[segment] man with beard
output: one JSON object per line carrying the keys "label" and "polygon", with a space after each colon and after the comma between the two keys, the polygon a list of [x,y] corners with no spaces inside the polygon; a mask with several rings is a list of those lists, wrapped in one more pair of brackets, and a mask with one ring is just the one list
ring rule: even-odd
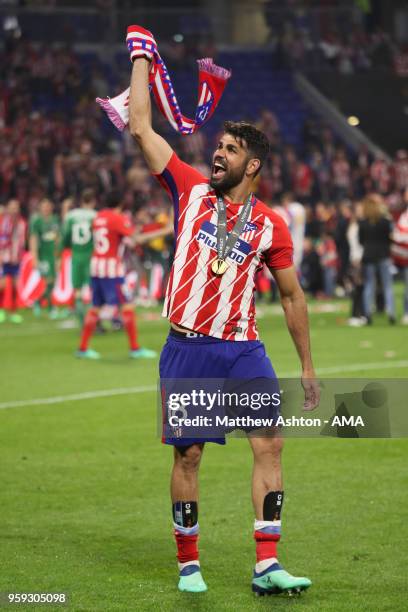
{"label": "man with beard", "polygon": [[[129,108],[131,133],[138,143],[150,169],[173,199],[176,244],[173,264],[167,288],[163,313],[170,321],[171,329],[160,359],[160,379],[229,379],[249,381],[269,381],[271,388],[276,388],[276,375],[262,343],[258,339],[254,302],[254,275],[265,262],[273,274],[279,289],[288,327],[300,358],[305,395],[304,410],[313,410],[319,403],[319,393],[311,358],[306,303],[293,266],[293,247],[285,221],[251,193],[251,187],[269,152],[269,145],[265,136],[251,124],[228,122],[213,155],[210,181],[180,159],[165,140],[153,130],[151,123],[151,106],[148,85],[151,53],[146,49],[137,57],[134,53]],[[257,560],[252,582],[252,590],[259,594],[298,592],[311,586],[310,579],[293,577],[282,568],[277,559],[277,543],[280,539],[281,513],[283,498],[281,463],[282,438],[276,427],[268,437],[248,436],[254,458],[252,493],[255,516],[254,534]],[[201,574],[198,550],[198,471],[205,441],[212,441],[200,435],[194,438],[179,438],[176,433],[163,441],[174,446],[174,464],[171,479],[172,510],[179,565],[179,586],[180,591],[199,592],[208,589]],[[213,438],[212,442],[225,443],[225,438]]]}

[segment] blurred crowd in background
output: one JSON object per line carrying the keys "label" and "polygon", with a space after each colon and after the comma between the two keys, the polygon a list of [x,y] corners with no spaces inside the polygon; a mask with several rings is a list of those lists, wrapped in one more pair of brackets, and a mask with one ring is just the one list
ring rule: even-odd
{"label": "blurred crowd in background", "polygon": [[[80,56],[67,46],[52,47],[34,45],[23,39],[9,39],[0,58],[0,215],[11,198],[19,201],[22,215],[26,220],[37,212],[39,202],[45,197],[50,198],[56,215],[62,218],[84,190],[91,187],[101,208],[106,193],[113,188],[122,190],[124,206],[142,232],[168,223],[171,214],[169,201],[156,180],[151,177],[127,131],[120,139],[95,103],[95,96],[106,96],[113,83],[117,89],[128,84],[129,72],[115,69],[107,72],[105,65],[96,60],[84,65]],[[388,276],[380,269],[361,269],[360,263],[371,264],[390,259],[392,224],[397,222],[408,206],[408,153],[404,150],[397,151],[392,161],[380,155],[374,158],[364,146],[355,156],[338,141],[331,129],[312,117],[304,123],[303,146],[298,149],[282,140],[278,119],[270,109],[264,109],[260,116],[252,118],[271,141],[271,154],[256,187],[257,195],[269,205],[277,208],[297,232],[296,261],[304,288],[314,296],[325,297],[348,294],[353,296],[353,319],[362,323],[371,321],[371,302],[377,275],[390,321],[395,322],[395,305],[392,295],[392,276],[399,268],[388,267]],[[352,31],[346,39],[332,35],[317,44],[329,63],[343,71],[363,66],[384,57],[384,65],[392,69],[396,62],[396,49],[383,33],[366,36]],[[208,176],[210,171],[208,163],[217,139],[209,141],[204,130],[186,138],[176,138],[166,123],[157,116],[155,122],[183,159]],[[304,24],[292,24],[278,34],[276,44],[282,44],[287,54],[297,62],[308,45],[308,30]],[[153,242],[137,253],[141,264],[158,259],[167,270],[171,256],[171,239]],[[382,227],[374,238],[384,243],[384,249],[371,252],[366,242],[373,239],[371,231],[360,230],[369,219]],[[269,293],[269,281],[258,284],[260,293]],[[408,298],[406,294],[404,322],[408,323]],[[399,263],[406,280],[405,260],[399,259]],[[364,295],[363,284],[369,285]]]}

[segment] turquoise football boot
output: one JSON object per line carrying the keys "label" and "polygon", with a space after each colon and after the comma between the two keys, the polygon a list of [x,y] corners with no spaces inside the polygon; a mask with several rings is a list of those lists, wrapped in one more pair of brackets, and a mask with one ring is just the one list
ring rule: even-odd
{"label": "turquoise football boot", "polygon": [[207,591],[207,586],[203,579],[200,569],[199,565],[190,565],[183,568],[180,572],[180,576],[178,586],[178,590],[185,592],[190,592],[194,593],[203,592]]}
{"label": "turquoise football boot", "polygon": [[101,358],[100,354],[92,349],[88,349],[84,351],[78,350],[75,354],[77,358],[83,359],[94,360],[98,360]]}
{"label": "turquoise football boot", "polygon": [[258,573],[255,570],[252,581],[252,591],[259,596],[286,593],[289,595],[297,595],[310,587],[312,583],[308,578],[302,577],[294,577],[284,570],[279,564],[276,563],[271,566],[262,572]]}

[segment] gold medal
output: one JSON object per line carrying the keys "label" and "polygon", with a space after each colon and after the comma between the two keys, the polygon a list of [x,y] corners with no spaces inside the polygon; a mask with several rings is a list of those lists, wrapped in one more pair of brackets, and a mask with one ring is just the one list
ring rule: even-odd
{"label": "gold medal", "polygon": [[228,265],[226,261],[218,258],[212,262],[211,267],[213,273],[219,276],[223,275],[226,271],[228,269]]}

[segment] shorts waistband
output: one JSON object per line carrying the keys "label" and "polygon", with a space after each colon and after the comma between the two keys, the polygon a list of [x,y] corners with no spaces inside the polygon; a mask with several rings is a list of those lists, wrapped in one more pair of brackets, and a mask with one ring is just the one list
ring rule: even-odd
{"label": "shorts waistband", "polygon": [[188,339],[189,338],[208,338],[210,337],[196,332],[190,331],[183,332],[173,329],[175,328],[170,328],[170,330],[169,335],[178,338]]}

